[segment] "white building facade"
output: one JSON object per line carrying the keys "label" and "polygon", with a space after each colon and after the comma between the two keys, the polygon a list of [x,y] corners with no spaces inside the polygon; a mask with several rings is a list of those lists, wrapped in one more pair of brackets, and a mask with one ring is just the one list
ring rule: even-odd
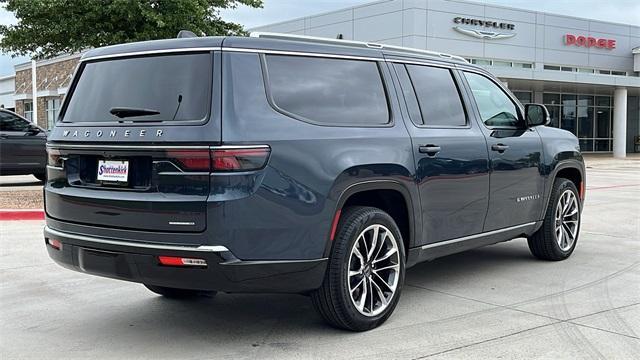
{"label": "white building facade", "polygon": [[624,157],[626,153],[640,151],[640,26],[635,26],[456,0],[387,0],[259,27],[251,30],[375,42],[444,52],[462,56],[471,62],[485,67],[501,79],[523,103],[533,102],[546,104],[552,116],[552,125],[573,132],[580,140],[581,149],[585,152],[613,152],[616,157]]}

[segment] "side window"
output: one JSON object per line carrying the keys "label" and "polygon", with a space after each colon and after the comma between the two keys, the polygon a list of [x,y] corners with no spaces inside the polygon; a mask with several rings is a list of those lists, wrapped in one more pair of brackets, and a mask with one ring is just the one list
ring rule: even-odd
{"label": "side window", "polygon": [[465,76],[470,87],[477,105],[483,122],[488,126],[511,127],[517,127],[519,123],[518,111],[516,106],[500,87],[486,77],[475,73],[465,72]]}
{"label": "side window", "polygon": [[377,125],[389,123],[389,113],[387,99],[378,64],[372,61],[349,60],[296,56],[266,55],[266,66],[272,100],[279,109],[296,117],[316,123],[334,125]]}
{"label": "side window", "polygon": [[450,70],[445,68],[417,65],[406,65],[409,76],[417,97],[423,124],[427,125],[448,126],[462,126],[466,125],[466,117],[459,92],[457,86]]}
{"label": "side window", "polygon": [[5,112],[0,112],[0,131],[25,132],[29,130],[30,126],[29,122],[18,117],[12,114]]}

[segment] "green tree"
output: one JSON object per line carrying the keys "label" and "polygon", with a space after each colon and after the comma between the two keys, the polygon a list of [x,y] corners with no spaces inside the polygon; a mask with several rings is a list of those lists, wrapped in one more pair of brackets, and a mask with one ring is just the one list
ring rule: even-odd
{"label": "green tree", "polygon": [[16,55],[29,55],[39,58],[48,58],[63,53],[73,52],[92,47],[97,47],[121,43],[158,39],[174,38],[180,30],[189,30],[199,35],[234,35],[245,34],[241,24],[223,21],[219,13],[221,9],[236,8],[240,3],[254,8],[262,7],[262,0],[0,0],[7,10],[13,12],[18,21],[16,25],[0,25],[0,46],[2,51]]}

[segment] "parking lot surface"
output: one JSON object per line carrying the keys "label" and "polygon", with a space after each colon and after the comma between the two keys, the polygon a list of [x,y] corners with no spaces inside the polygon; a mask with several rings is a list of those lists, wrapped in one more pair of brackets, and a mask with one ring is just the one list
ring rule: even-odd
{"label": "parking lot surface", "polygon": [[533,259],[523,238],[421,264],[409,269],[401,299],[393,316],[380,328],[364,333],[351,333],[331,328],[315,313],[307,297],[296,295],[241,295],[219,294],[215,298],[190,301],[174,301],[155,296],[141,285],[85,275],[60,268],[48,259],[41,234],[43,221],[0,222],[0,357],[4,359],[33,358],[131,359],[136,358],[423,358],[438,359],[525,358],[573,359],[577,358],[640,359],[640,161],[610,161],[597,159],[588,163],[587,196],[579,242],[573,257],[563,262],[546,262]]}

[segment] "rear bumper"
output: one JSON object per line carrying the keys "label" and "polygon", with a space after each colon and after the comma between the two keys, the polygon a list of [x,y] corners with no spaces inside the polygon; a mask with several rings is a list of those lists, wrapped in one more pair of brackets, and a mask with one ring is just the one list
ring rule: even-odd
{"label": "rear bumper", "polygon": [[[50,257],[58,264],[69,269],[94,275],[159,286],[189,289],[212,290],[227,292],[257,292],[302,293],[317,289],[322,284],[328,259],[267,261],[243,261],[238,259],[224,246],[182,246],[139,243],[95,237],[59,231],[46,226],[44,230],[45,244]],[[160,265],[157,256],[174,256],[204,259],[207,263],[207,267],[173,267]],[[62,245],[59,250],[48,244],[47,239],[57,239]]]}

